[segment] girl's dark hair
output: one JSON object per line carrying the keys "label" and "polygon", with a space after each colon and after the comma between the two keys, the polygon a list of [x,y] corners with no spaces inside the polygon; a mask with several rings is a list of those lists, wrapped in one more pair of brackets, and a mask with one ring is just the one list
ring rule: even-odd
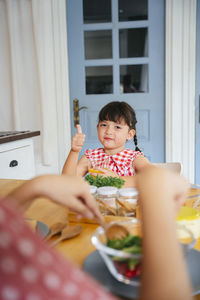
{"label": "girl's dark hair", "polygon": [[[129,104],[125,102],[113,101],[104,106],[99,113],[99,118],[98,122],[104,121],[106,120],[114,122],[119,122],[122,118],[131,130],[132,129],[136,130],[136,122],[137,124],[136,114],[134,110]],[[136,133],[134,137],[135,151],[142,151],[138,148],[137,143],[137,138]]]}

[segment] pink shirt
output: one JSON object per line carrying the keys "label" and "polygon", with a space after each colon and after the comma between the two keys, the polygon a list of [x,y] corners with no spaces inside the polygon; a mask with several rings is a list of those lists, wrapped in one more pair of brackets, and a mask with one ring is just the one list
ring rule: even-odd
{"label": "pink shirt", "polygon": [[66,299],[81,300],[115,300],[117,299],[106,292],[101,286],[86,274],[71,263],[64,259],[51,249],[35,234],[31,230],[24,222],[23,217],[10,206],[0,199],[0,300],[62,300]]}
{"label": "pink shirt", "polygon": [[98,167],[105,168],[109,168],[120,176],[132,176],[134,175],[133,162],[137,157],[141,155],[144,156],[142,152],[136,151],[130,149],[126,149],[114,155],[109,155],[105,153],[103,148],[97,148],[99,149],[86,150],[85,154],[86,154],[87,159],[91,162],[93,168]]}

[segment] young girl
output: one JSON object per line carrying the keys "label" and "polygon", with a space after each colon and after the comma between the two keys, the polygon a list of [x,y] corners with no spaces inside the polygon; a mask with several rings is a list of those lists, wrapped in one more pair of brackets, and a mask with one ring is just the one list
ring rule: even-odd
{"label": "young girl", "polygon": [[[149,164],[149,162],[137,146],[136,125],[137,121],[135,112],[130,105],[124,102],[119,102],[111,102],[102,108],[99,114],[99,118],[97,128],[98,138],[103,147],[101,148],[91,150],[87,150],[78,162],[78,155],[81,150],[85,140],[85,135],[82,133],[80,125],[77,125],[77,134],[73,137],[71,150],[63,168],[63,173],[67,174],[84,176],[88,171],[90,169],[94,169],[94,175],[96,170],[101,173],[101,175],[105,177],[109,176],[122,177],[125,181],[125,186],[133,186],[133,182],[132,178],[133,174]],[[134,139],[135,146],[135,150],[125,149],[126,142],[132,139]]]}

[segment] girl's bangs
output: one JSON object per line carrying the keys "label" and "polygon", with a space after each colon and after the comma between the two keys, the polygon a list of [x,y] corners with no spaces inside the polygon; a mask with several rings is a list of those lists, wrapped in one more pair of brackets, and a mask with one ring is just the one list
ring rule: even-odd
{"label": "girl's bangs", "polygon": [[126,120],[126,119],[123,113],[119,111],[113,110],[111,111],[102,111],[100,115],[99,116],[99,121],[103,121],[105,120],[115,122],[117,123],[118,122],[122,119]]}

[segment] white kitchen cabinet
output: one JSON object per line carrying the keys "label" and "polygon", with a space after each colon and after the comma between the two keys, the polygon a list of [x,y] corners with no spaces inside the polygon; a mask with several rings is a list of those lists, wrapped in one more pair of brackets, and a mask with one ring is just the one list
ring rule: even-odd
{"label": "white kitchen cabinet", "polygon": [[29,179],[35,176],[35,165],[34,156],[33,143],[32,138],[25,138],[27,139],[23,139],[0,144],[0,178],[11,179]]}

